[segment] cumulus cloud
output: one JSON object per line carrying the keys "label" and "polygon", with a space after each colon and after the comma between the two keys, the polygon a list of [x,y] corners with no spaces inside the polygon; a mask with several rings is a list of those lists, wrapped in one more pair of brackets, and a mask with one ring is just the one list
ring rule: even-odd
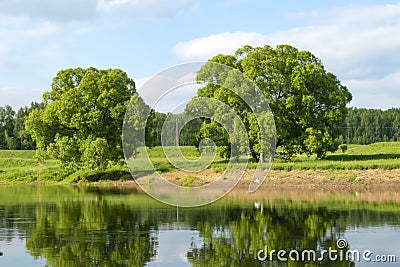
{"label": "cumulus cloud", "polygon": [[206,60],[211,57],[220,53],[229,54],[234,53],[236,49],[246,44],[255,46],[259,46],[263,45],[268,41],[267,36],[258,33],[252,32],[225,32],[223,33],[213,34],[208,36],[195,39],[184,42],[180,42],[172,47],[172,52],[179,57],[183,59],[187,59]]}
{"label": "cumulus cloud", "polygon": [[[400,26],[400,3],[396,5],[378,5],[341,7],[330,10],[322,10],[300,15],[308,18],[315,25],[289,29],[284,31],[267,34],[263,34],[252,32],[224,32],[179,43],[172,47],[172,52],[181,59],[198,59],[205,60],[219,53],[233,53],[237,48],[246,44],[254,46],[261,46],[267,44],[274,45],[284,43],[288,43],[300,48],[310,50],[322,59],[324,63],[347,77],[362,76],[368,76],[387,71],[397,66],[400,59],[400,55],[397,51],[400,46],[400,37],[398,33]],[[382,62],[376,65],[378,59]]]}
{"label": "cumulus cloud", "polygon": [[[374,88],[375,92],[381,89],[385,92],[390,88],[400,89],[400,81],[391,78],[395,72],[400,70],[400,56],[398,52],[400,45],[400,3],[393,5],[358,5],[315,11],[308,13],[291,14],[290,19],[308,20],[308,26],[293,28],[283,31],[265,34],[253,32],[224,32],[178,43],[172,47],[172,53],[183,60],[205,60],[219,53],[232,54],[238,48],[244,45],[261,46],[268,44],[272,46],[279,44],[290,44],[303,50],[310,50],[321,59],[328,70],[338,75],[340,80],[349,81],[349,89],[354,88],[354,99],[367,99],[359,94],[362,86],[359,82],[364,81]],[[390,87],[381,83],[389,79],[393,83]],[[370,101],[365,101],[366,105],[371,105]],[[363,105],[355,100],[354,104]],[[395,104],[392,99],[391,105]]]}

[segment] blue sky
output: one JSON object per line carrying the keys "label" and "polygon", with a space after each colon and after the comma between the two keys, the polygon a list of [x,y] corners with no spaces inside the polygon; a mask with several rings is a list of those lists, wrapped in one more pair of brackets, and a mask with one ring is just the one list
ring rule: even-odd
{"label": "blue sky", "polygon": [[249,44],[254,46],[275,45],[285,43],[295,46],[302,50],[309,50],[320,58],[328,71],[333,72],[353,94],[352,106],[383,109],[400,106],[400,1],[380,0],[360,1],[356,0],[320,1],[315,0],[291,1],[224,0],[216,1],[172,0],[74,0],[64,1],[42,0],[0,0],[0,106],[8,104],[16,108],[40,100],[43,92],[50,89],[51,80],[60,69],[75,67],[120,68],[125,71],[141,85],[145,79],[172,65],[199,60],[205,60],[218,53],[232,53],[242,45]]}

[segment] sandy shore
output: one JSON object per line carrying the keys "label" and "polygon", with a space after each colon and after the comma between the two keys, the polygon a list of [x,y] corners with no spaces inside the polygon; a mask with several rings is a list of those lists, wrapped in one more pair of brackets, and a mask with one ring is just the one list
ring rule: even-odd
{"label": "sandy shore", "polygon": [[[379,169],[369,169],[367,170],[295,170],[289,171],[275,170],[271,170],[260,189],[266,188],[267,189],[312,189],[328,191],[349,191],[372,190],[395,191],[400,191],[400,169],[387,170]],[[182,171],[163,173],[161,177],[175,184],[180,185],[189,178],[196,178],[189,186],[195,187],[211,183],[221,175],[221,173],[216,173],[208,169],[199,173],[193,173]],[[241,187],[248,186],[255,170],[247,170],[238,184]],[[105,184],[128,187],[136,187],[136,182],[131,180],[121,182],[119,181],[108,182]]]}

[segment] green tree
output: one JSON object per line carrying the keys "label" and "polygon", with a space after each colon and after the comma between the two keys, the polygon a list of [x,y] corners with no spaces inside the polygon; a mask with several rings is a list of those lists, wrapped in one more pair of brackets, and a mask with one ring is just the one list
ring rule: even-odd
{"label": "green tree", "polygon": [[[270,135],[272,143],[274,143],[274,122],[267,104],[261,92],[254,87],[254,83],[247,77],[245,76],[232,65],[233,56],[218,55],[209,61],[210,63],[203,66],[197,74],[197,81],[207,83],[203,88],[199,89],[197,94],[187,106],[185,111],[189,114],[196,114],[208,119],[204,119],[199,131],[199,136],[201,139],[208,138],[214,140],[215,144],[220,147],[221,155],[226,158],[233,156],[237,159],[241,156],[250,154],[254,161],[258,161],[261,155],[266,155],[268,151],[261,151],[268,146],[262,145],[263,139]],[[213,62],[225,64],[213,64]],[[262,130],[259,128],[265,126]]]}
{"label": "green tree", "polygon": [[[323,157],[327,151],[336,151],[338,144],[334,141],[341,132],[338,126],[346,119],[347,110],[346,105],[352,98],[347,88],[341,84],[335,75],[326,71],[320,59],[308,51],[300,51],[294,47],[287,45],[278,45],[275,49],[267,45],[262,47],[245,46],[237,50],[235,55],[217,55],[209,61],[228,65],[241,71],[251,79],[263,93],[274,115],[276,126],[277,147],[282,147],[282,155],[289,157],[297,153],[317,154],[318,157]],[[250,117],[246,107],[240,99],[228,94],[218,86],[208,84],[207,86],[199,90],[198,96],[210,97],[222,100],[225,98],[225,103],[236,109],[250,131],[249,123]],[[250,135],[251,155],[255,158],[256,152],[257,139],[252,139]],[[217,74],[213,78],[218,79]]]}
{"label": "green tree", "polygon": [[14,126],[15,112],[12,108],[11,106],[7,105],[4,107],[0,107],[0,149],[16,149],[16,141],[14,140],[13,133]]}
{"label": "green tree", "polygon": [[161,137],[162,127],[167,115],[162,113],[156,112],[155,110],[151,110],[146,124],[145,133],[146,140],[145,142],[147,147],[161,146]]}
{"label": "green tree", "polygon": [[342,136],[338,137],[346,143],[367,144],[377,142],[398,141],[400,132],[400,108],[393,108],[386,110],[358,108],[350,108],[346,119],[341,126],[344,130]]}
{"label": "green tree", "polygon": [[32,102],[30,107],[24,106],[26,107],[21,107],[17,112],[15,116],[14,124],[13,135],[16,140],[17,144],[17,149],[26,150],[31,150],[36,149],[36,145],[28,131],[26,130],[25,125],[25,121],[28,117],[30,112],[35,109],[43,109],[43,103],[40,103]]}
{"label": "green tree", "polygon": [[79,68],[62,70],[52,79],[51,90],[43,94],[44,109],[33,109],[25,123],[27,129],[32,136],[37,145],[39,156],[50,154],[61,161],[62,165],[70,168],[85,167],[100,169],[107,167],[109,163],[120,161],[123,157],[121,142],[122,123],[129,102],[136,92],[134,82],[124,71],[117,69],[99,70],[93,67],[85,69]]}

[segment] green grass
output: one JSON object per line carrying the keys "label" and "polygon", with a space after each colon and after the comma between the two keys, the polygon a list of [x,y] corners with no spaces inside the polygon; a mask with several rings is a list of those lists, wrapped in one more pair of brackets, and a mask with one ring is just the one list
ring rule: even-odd
{"label": "green grass", "polygon": [[[74,173],[69,172],[58,165],[56,160],[47,160],[40,165],[34,157],[36,151],[20,151],[0,150],[0,183],[21,182],[32,182],[36,181],[43,182],[53,182],[57,181],[70,182],[109,180],[125,180],[131,178],[126,166],[115,166],[105,170],[80,170]],[[344,154],[340,151],[333,153],[328,153],[327,157],[323,159],[318,159],[301,155],[295,157],[289,161],[276,158],[271,169],[280,170],[312,170],[316,169],[327,170],[373,169],[400,169],[400,142],[387,142],[367,145],[348,145],[348,149]],[[150,149],[147,149],[153,164],[158,172],[171,172],[178,170],[167,159],[163,151],[162,147],[155,147]],[[201,155],[195,147],[182,147],[181,150],[183,155],[191,160],[197,160]],[[226,166],[226,162],[217,154],[213,162],[208,168],[211,168],[215,171],[223,171]],[[189,185],[194,181],[188,177],[182,177],[182,184]],[[248,168],[256,168],[256,163],[250,163]],[[171,157],[178,157],[174,153]],[[335,179],[334,174],[331,179]]]}
{"label": "green grass", "polygon": [[50,159],[40,163],[35,158],[35,151],[26,151],[0,150],[0,183],[25,182],[75,182],[86,181],[90,182],[102,180],[121,180],[130,179],[131,177],[127,167],[123,166],[114,166],[106,170],[81,170],[72,173],[59,166],[58,162],[56,160]]}
{"label": "green grass", "polygon": [[[329,153],[324,159],[318,159],[314,156],[308,157],[305,155],[299,155],[294,157],[289,161],[277,158],[275,159],[271,169],[280,170],[311,170],[315,169],[330,170],[373,169],[395,169],[400,168],[400,142],[383,142],[367,145],[348,145],[348,149],[344,154],[339,150],[334,153]],[[176,171],[173,165],[169,163],[163,152],[162,147],[155,147],[148,150],[151,159],[157,170],[161,172]],[[210,167],[215,171],[223,171],[226,167],[226,162],[217,155]],[[199,157],[199,153],[195,147],[182,147],[182,154],[191,159]],[[249,162],[249,168],[255,168],[257,164]]]}
{"label": "green grass", "polygon": [[184,186],[188,186],[192,184],[196,178],[196,177],[192,175],[188,175],[182,183],[181,185]]}
{"label": "green grass", "polygon": [[59,181],[64,179],[66,175],[64,171],[58,166],[56,160],[48,160],[43,164],[39,164],[37,160],[34,158],[35,154],[35,151],[20,151],[0,150],[0,182],[9,181],[23,181],[27,182],[38,181]]}
{"label": "green grass", "polygon": [[384,169],[395,169],[400,168],[400,142],[383,142],[367,145],[348,145],[348,150],[344,153],[337,151],[334,153],[329,153],[324,159],[317,159],[314,157],[308,157],[304,155],[295,156],[291,161],[285,161],[280,159],[276,159],[273,164],[272,168],[280,170],[298,170],[321,169],[345,170],[356,169],[375,169],[379,168]]}

